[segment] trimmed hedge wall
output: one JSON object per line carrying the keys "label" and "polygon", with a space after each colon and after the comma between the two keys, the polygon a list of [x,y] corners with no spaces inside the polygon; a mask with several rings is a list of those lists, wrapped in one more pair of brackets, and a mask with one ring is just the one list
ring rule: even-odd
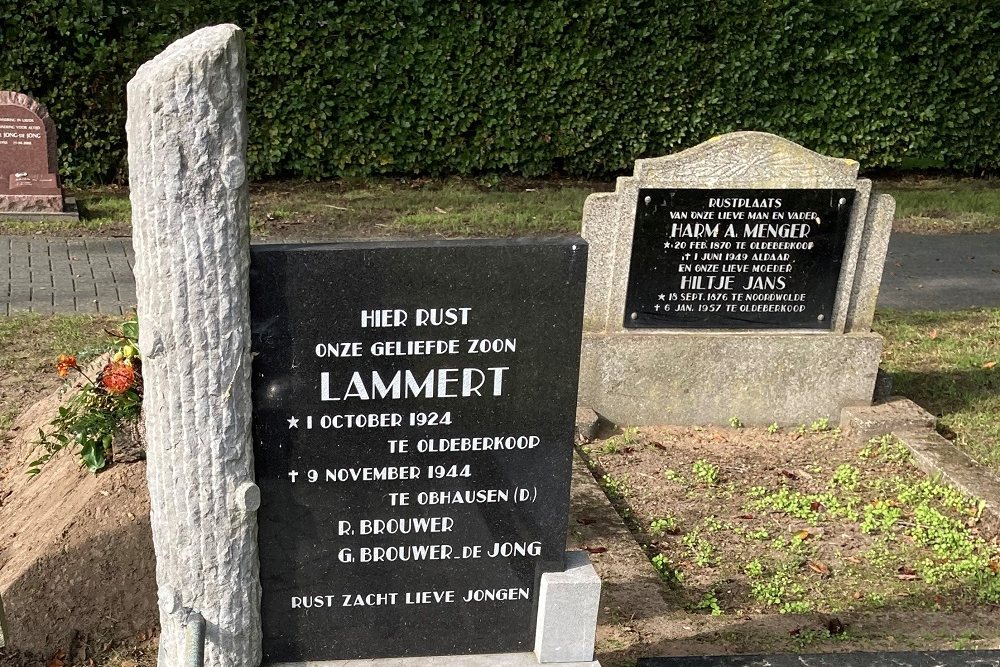
{"label": "trimmed hedge wall", "polygon": [[592,175],[626,171],[636,157],[667,154],[728,130],[753,129],[775,132],[823,153],[853,157],[867,166],[901,166],[917,160],[957,169],[996,169],[1000,164],[1000,2],[993,0],[719,0],[626,0],[486,2],[432,0],[297,2],[262,0],[121,3],[80,0],[0,0],[0,87],[26,92],[48,105],[59,130],[62,170],[67,180],[79,185],[125,178],[125,84],[137,67],[173,40],[201,26],[230,20],[242,26],[248,34],[251,176],[333,177],[342,175],[483,173]]}

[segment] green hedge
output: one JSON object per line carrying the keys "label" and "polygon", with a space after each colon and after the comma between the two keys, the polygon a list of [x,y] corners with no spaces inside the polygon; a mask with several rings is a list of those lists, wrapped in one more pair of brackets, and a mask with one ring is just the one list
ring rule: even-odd
{"label": "green hedge", "polygon": [[775,132],[823,153],[854,157],[867,166],[902,166],[918,160],[957,169],[996,169],[1000,164],[1000,3],[965,0],[719,0],[440,2],[435,0],[304,2],[269,0],[119,3],[78,0],[0,0],[0,86],[32,94],[48,106],[59,128],[62,168],[67,180],[79,185],[125,178],[125,84],[137,67],[173,40],[201,26],[230,20],[244,27],[248,37],[251,127],[250,158],[253,177],[481,173],[595,175],[628,170],[634,158],[668,153],[728,130],[753,129]]}

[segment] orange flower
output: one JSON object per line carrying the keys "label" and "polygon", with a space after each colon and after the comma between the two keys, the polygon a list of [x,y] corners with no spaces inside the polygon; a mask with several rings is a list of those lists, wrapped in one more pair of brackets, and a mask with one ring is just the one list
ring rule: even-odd
{"label": "orange flower", "polygon": [[75,356],[60,354],[57,359],[56,367],[59,375],[64,378],[68,376],[71,369],[77,369],[78,367]]}
{"label": "orange flower", "polygon": [[135,382],[135,371],[132,366],[123,362],[111,362],[101,371],[100,381],[101,385],[110,393],[115,394],[122,394],[133,386]]}

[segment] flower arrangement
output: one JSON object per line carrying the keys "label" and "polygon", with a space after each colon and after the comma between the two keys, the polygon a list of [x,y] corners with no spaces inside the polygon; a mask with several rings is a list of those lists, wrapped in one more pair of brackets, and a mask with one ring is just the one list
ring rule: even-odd
{"label": "flower arrangement", "polygon": [[81,390],[60,407],[57,415],[49,424],[49,430],[39,429],[39,437],[36,443],[44,449],[43,454],[29,463],[28,474],[35,475],[56,453],[70,445],[78,446],[81,464],[96,473],[105,467],[112,458],[114,436],[127,426],[137,424],[141,412],[143,387],[141,369],[141,357],[137,347],[138,335],[138,321],[132,320],[122,324],[119,331],[106,331],[113,341],[113,352],[109,362],[92,379],[79,365],[75,356],[60,354],[55,366],[60,377],[68,378],[75,372],[86,380]]}

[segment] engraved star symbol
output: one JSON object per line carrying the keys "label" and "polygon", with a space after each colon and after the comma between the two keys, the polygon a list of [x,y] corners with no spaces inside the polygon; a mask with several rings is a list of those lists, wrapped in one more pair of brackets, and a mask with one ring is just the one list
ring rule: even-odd
{"label": "engraved star symbol", "polygon": [[289,424],[289,429],[294,428],[298,428],[298,423],[299,419],[298,418],[293,416],[293,417],[287,419],[287,420]]}
{"label": "engraved star symbol", "polygon": [[661,293],[661,294],[658,295],[658,299],[661,301],[665,301],[666,295]]}
{"label": "engraved star symbol", "polygon": [[669,249],[671,246],[670,242],[665,242],[664,244],[664,248],[667,249]]}

